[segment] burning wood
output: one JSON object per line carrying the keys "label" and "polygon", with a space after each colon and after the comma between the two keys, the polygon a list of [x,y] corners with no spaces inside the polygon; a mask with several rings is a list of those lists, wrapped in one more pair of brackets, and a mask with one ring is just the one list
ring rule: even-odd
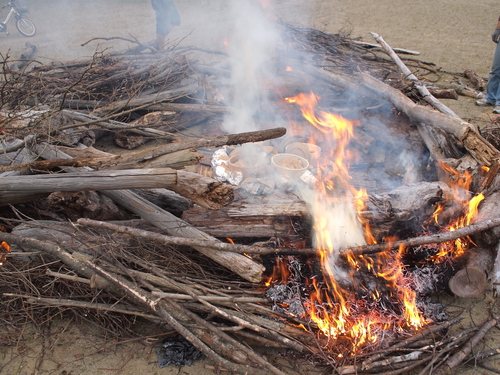
{"label": "burning wood", "polygon": [[[104,309],[166,323],[219,366],[241,374],[255,369],[280,375],[284,372],[241,341],[295,350],[332,364],[340,374],[385,372],[404,373],[417,366],[434,365],[449,356],[439,371],[448,372],[471,354],[466,345],[476,344],[497,321],[487,321],[479,332],[444,333],[459,319],[448,320],[441,306],[432,302],[428,295],[448,282],[442,275],[458,264],[460,254],[473,254],[469,247],[474,235],[485,232],[490,241],[487,251],[478,251],[450,281],[452,291],[467,288],[459,274],[479,271],[481,289],[499,237],[492,228],[500,224],[495,212],[499,151],[485,139],[473,125],[415,102],[400,89],[410,87],[387,59],[366,59],[366,47],[342,37],[280,25],[299,50],[313,49],[317,60],[313,65],[297,60],[290,50],[272,60],[273,80],[264,75],[268,89],[279,91],[265,104],[262,95],[249,96],[259,107],[258,113],[240,117],[235,112],[248,92],[223,89],[228,86],[227,55],[214,53],[215,67],[190,61],[196,51],[179,49],[165,54],[97,55],[90,61],[43,66],[24,72],[7,72],[5,108],[10,113],[1,120],[6,139],[0,187],[3,217],[0,249],[15,248],[16,258],[1,249],[1,274],[6,280],[10,311],[24,302],[54,307],[52,295],[33,295],[30,286],[16,291],[9,272],[28,258],[48,272],[40,279],[49,280],[64,292],[72,287],[81,288],[85,301],[60,300],[60,305]],[[106,210],[123,220],[116,222],[95,222],[84,199],[111,203]],[[81,195],[79,209],[50,211],[70,191]],[[138,151],[114,154],[97,150],[107,136],[126,149],[141,147]],[[240,133],[228,131],[227,124],[255,125],[256,119],[275,128]],[[27,115],[19,109],[31,106],[35,100],[52,108]],[[355,69],[343,71],[339,62],[356,63],[370,73],[354,74]],[[406,75],[429,101],[428,92],[416,76]],[[161,193],[171,202],[169,211],[161,207]],[[390,86],[376,77],[397,77]],[[229,105],[221,93],[238,100]],[[48,222],[47,217],[77,224]],[[302,86],[310,80],[315,94]],[[19,219],[26,216],[37,217],[32,223]],[[357,108],[345,100],[355,96]],[[96,288],[106,297],[94,297]],[[218,168],[233,174],[217,174]],[[39,199],[51,191],[51,199]]]}

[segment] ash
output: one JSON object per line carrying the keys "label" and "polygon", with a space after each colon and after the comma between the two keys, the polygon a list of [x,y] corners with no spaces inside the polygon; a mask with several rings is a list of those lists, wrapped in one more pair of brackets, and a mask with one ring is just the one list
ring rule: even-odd
{"label": "ash", "polygon": [[442,304],[433,302],[428,298],[425,299],[421,298],[417,302],[417,307],[422,313],[426,318],[436,323],[447,321],[449,317],[445,310],[445,306]]}
{"label": "ash", "polygon": [[441,281],[443,277],[442,271],[435,267],[422,267],[420,268],[416,268],[410,271],[407,275],[411,280],[413,287],[414,291],[420,296],[427,296],[438,291],[440,288]]}
{"label": "ash", "polygon": [[275,284],[268,288],[265,294],[273,303],[272,310],[293,316],[300,317],[305,315],[305,311],[302,305],[301,298],[301,292],[303,288],[303,279],[302,270],[304,264],[294,257],[288,256],[286,259],[290,273],[290,277],[286,284]]}
{"label": "ash", "polygon": [[299,285],[291,286],[283,284],[279,284],[270,287],[266,292],[266,296],[273,302],[272,310],[298,317],[303,316],[305,312],[302,305],[300,296],[299,291]]}

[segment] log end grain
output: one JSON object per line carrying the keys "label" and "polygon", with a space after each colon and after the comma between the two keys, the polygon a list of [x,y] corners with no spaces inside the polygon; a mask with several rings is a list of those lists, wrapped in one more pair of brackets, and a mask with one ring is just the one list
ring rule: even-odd
{"label": "log end grain", "polygon": [[459,297],[464,298],[471,298],[480,296],[484,291],[486,286],[487,280],[486,275],[484,271],[475,267],[465,267],[459,271],[450,279],[449,283],[449,287],[453,294]]}

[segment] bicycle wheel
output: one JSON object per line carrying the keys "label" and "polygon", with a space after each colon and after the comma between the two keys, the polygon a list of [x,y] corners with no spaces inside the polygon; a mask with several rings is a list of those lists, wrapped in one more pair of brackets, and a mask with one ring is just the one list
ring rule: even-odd
{"label": "bicycle wheel", "polygon": [[23,35],[27,37],[31,37],[35,35],[36,31],[36,28],[32,21],[28,19],[23,17],[16,20],[16,27],[19,32]]}

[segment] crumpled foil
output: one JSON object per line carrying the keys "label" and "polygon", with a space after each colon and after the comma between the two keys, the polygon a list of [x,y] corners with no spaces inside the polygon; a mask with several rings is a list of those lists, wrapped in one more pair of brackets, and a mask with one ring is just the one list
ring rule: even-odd
{"label": "crumpled foil", "polygon": [[227,148],[228,147],[224,146],[213,153],[211,162],[213,169],[213,178],[221,182],[227,182],[233,185],[240,185],[244,178],[242,172],[234,172],[230,170],[229,165],[229,157],[227,152]]}

